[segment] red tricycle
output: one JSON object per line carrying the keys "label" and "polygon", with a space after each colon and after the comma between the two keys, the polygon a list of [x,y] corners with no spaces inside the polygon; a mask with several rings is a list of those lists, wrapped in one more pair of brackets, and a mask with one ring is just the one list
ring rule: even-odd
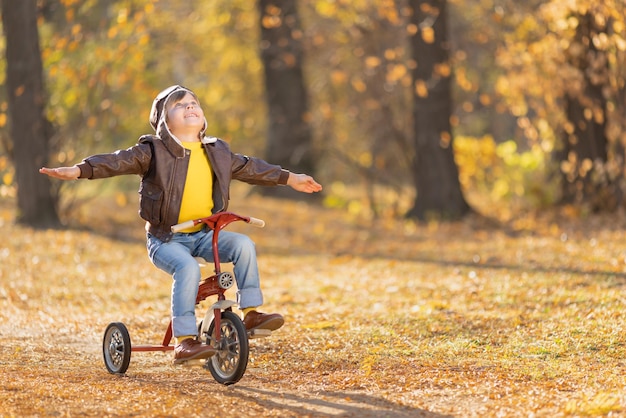
{"label": "red tricycle", "polygon": [[[172,231],[177,232],[202,223],[215,232],[212,237],[214,266],[214,274],[200,282],[196,303],[198,304],[211,296],[217,295],[217,301],[209,307],[198,327],[200,341],[214,348],[214,352],[204,363],[203,367],[209,371],[217,382],[227,385],[233,384],[241,379],[247,367],[249,351],[249,338],[265,337],[272,333],[268,330],[259,330],[247,331],[240,317],[231,310],[236,302],[225,299],[225,291],[235,283],[234,276],[228,272],[222,272],[218,251],[218,240],[219,232],[232,222],[243,221],[261,228],[266,224],[260,219],[242,216],[229,212],[221,212],[208,217],[189,221],[172,226]],[[161,344],[157,345],[132,345],[127,327],[121,322],[110,323],[105,330],[103,341],[103,355],[107,370],[113,374],[124,374],[128,368],[132,352],[151,351],[167,351],[175,349],[170,343],[172,339],[172,324],[171,319]]]}

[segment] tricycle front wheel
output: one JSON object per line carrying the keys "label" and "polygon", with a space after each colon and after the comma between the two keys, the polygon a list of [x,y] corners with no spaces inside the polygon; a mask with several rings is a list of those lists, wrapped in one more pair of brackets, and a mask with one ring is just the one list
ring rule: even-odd
{"label": "tricycle front wheel", "polygon": [[217,353],[207,360],[204,367],[209,370],[215,380],[220,383],[227,385],[233,384],[239,381],[243,376],[247,366],[249,354],[249,347],[246,329],[240,317],[230,311],[221,311],[220,332],[220,340],[217,341],[214,334],[215,320],[211,322],[208,332],[209,337],[206,344],[211,344],[218,350]]}
{"label": "tricycle front wheel", "polygon": [[103,341],[103,354],[105,365],[108,371],[113,374],[121,374],[125,373],[129,366],[131,355],[131,344],[129,332],[124,324],[120,322],[115,322],[108,325],[105,331]]}

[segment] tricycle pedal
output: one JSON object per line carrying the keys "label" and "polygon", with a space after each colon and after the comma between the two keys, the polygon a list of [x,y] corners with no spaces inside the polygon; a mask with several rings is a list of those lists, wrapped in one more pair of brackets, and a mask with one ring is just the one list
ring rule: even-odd
{"label": "tricycle pedal", "polygon": [[206,363],[206,359],[193,359],[191,360],[176,360],[172,363],[176,366],[193,367],[204,367],[205,363]]}
{"label": "tricycle pedal", "polygon": [[248,332],[248,338],[250,339],[267,337],[271,335],[273,331],[266,329],[253,329],[249,331]]}

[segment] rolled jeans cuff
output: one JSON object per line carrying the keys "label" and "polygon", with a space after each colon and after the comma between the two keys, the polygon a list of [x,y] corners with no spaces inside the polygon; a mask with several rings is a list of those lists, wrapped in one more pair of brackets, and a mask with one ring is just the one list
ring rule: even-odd
{"label": "rolled jeans cuff", "polygon": [[191,336],[197,336],[198,331],[195,316],[178,316],[172,318],[172,326],[174,334],[174,337]]}
{"label": "rolled jeans cuff", "polygon": [[261,290],[258,288],[253,288],[249,289],[242,289],[237,292],[237,299],[240,309],[243,309],[251,307],[257,307],[263,305],[263,298]]}

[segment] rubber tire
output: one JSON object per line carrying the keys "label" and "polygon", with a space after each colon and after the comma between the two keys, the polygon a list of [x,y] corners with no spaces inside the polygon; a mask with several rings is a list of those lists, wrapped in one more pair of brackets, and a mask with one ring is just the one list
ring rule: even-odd
{"label": "rubber tire", "polygon": [[111,374],[121,374],[125,373],[129,366],[131,355],[131,342],[129,333],[125,325],[120,322],[109,323],[105,331],[103,339],[103,352],[104,362],[107,369]]}
{"label": "rubber tire", "polygon": [[[230,385],[238,382],[243,376],[247,367],[249,352],[249,345],[246,328],[239,316],[232,312],[228,311],[222,311],[221,316],[222,342],[230,347],[226,350],[220,350],[214,355],[207,360],[204,367],[209,370],[215,380],[220,383],[226,385]],[[215,321],[213,320],[209,326],[208,335],[213,336]]]}

